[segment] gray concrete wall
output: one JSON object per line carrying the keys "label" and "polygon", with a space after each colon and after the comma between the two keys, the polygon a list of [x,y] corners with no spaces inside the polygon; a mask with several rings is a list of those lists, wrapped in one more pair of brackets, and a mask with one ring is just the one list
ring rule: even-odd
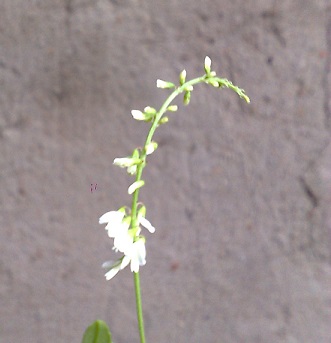
{"label": "gray concrete wall", "polygon": [[[176,80],[179,72],[186,67],[189,77],[201,75],[205,55],[210,55],[219,74],[232,80],[246,90],[253,102],[248,106],[231,91],[197,86],[188,108],[181,108],[155,136],[161,147],[151,158],[144,177],[148,182],[141,195],[148,208],[148,217],[158,229],[155,235],[147,237],[147,264],[141,271],[147,342],[274,343],[331,343],[330,322],[331,147],[330,143],[331,9],[329,2],[321,0],[218,0],[195,1],[191,0],[1,0],[0,5],[0,298],[0,342],[80,342],[84,328],[96,318],[109,322],[116,343],[138,342],[135,314],[132,274],[126,269],[110,282],[105,281],[100,265],[112,256],[111,243],[97,218],[105,212],[131,202],[125,191],[131,179],[123,171],[112,166],[112,159],[125,155],[143,142],[148,127],[131,119],[130,110],[160,105],[168,93],[155,87],[156,78]],[[91,194],[90,183],[98,183],[98,189]]]}

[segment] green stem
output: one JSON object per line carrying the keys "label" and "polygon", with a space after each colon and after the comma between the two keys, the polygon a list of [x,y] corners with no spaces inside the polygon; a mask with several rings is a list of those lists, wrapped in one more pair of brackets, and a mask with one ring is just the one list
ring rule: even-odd
{"label": "green stem", "polygon": [[140,343],[146,343],[145,336],[144,328],[144,324],[142,308],[141,293],[139,272],[135,273],[134,271],[134,281],[135,287],[136,305],[137,317],[138,321],[138,325],[140,336]]}
{"label": "green stem", "polygon": [[[187,87],[192,86],[198,83],[205,82],[206,78],[206,74],[202,77],[196,78],[185,83],[181,86],[175,89],[166,100],[157,113],[152,125],[148,133],[145,143],[145,147],[151,142],[156,129],[163,115],[167,110],[168,107],[176,97],[184,91]],[[138,327],[140,336],[140,343],[146,343],[145,339],[144,324],[142,306],[141,296],[140,281],[139,272],[134,274],[135,293],[136,301],[136,307],[138,323]],[[131,222],[130,227],[132,228],[137,227],[137,208],[139,193],[139,188],[132,194],[131,218]],[[141,156],[142,163],[137,166],[136,181],[140,181],[141,179],[143,170],[146,164],[146,152],[147,151],[143,150]]]}
{"label": "green stem", "polygon": [[[152,125],[149,131],[145,143],[145,147],[151,142],[156,129],[162,117],[167,110],[167,109],[175,98],[184,91],[187,87],[192,86],[196,84],[201,83],[206,81],[206,75],[193,79],[185,83],[181,86],[175,89],[165,101],[157,113]],[[132,194],[131,218],[132,218],[131,223],[131,227],[137,227],[137,207],[139,192],[139,188]],[[146,153],[147,152],[143,151],[140,157],[143,162],[137,166],[136,181],[140,181],[142,176],[142,172],[146,164]]]}

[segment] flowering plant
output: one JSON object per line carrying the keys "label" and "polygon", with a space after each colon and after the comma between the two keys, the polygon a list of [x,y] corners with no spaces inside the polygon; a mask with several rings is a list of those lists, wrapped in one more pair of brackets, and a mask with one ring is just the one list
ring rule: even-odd
{"label": "flowering plant", "polygon": [[[234,91],[249,104],[250,98],[245,94],[244,90],[236,86],[230,81],[224,78],[219,78],[211,68],[211,59],[207,56],[204,62],[204,75],[186,82],[186,69],[179,74],[179,83],[177,86],[171,82],[161,80],[157,80],[157,87],[160,88],[173,90],[159,110],[149,106],[145,107],[143,111],[139,110],[132,110],[131,113],[133,118],[139,121],[144,121],[150,123],[150,127],[143,148],[135,148],[130,156],[119,158],[115,158],[114,164],[122,168],[126,168],[129,174],[135,176],[135,180],[128,188],[128,194],[132,196],[131,208],[125,206],[115,211],[108,211],[99,218],[99,224],[106,224],[105,228],[110,238],[113,239],[113,250],[117,253],[123,254],[116,262],[105,262],[102,267],[106,269],[105,278],[110,281],[118,272],[126,267],[130,264],[130,268],[134,275],[137,317],[140,336],[140,343],[146,343],[144,329],[140,285],[139,268],[146,264],[146,250],[145,246],[146,238],[141,233],[143,227],[151,233],[155,233],[155,228],[146,218],[146,207],[138,201],[140,189],[146,184],[142,177],[142,173],[146,165],[147,156],[151,154],[157,149],[158,145],[152,138],[157,128],[168,121],[168,117],[163,115],[167,112],[174,112],[178,109],[177,105],[170,104],[178,95],[183,94],[183,104],[188,105],[190,101],[192,91],[194,86],[200,83],[205,83],[217,88],[228,88]],[[112,343],[111,336],[107,324],[100,320],[97,320],[86,329],[82,343]]]}

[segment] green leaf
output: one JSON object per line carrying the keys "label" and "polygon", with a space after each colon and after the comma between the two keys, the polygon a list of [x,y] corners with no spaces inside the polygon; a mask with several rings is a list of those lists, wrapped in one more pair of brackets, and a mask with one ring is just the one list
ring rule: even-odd
{"label": "green leaf", "polygon": [[101,320],[97,320],[89,326],[86,330],[83,337],[82,343],[112,343],[111,338],[111,334],[107,324],[103,321]]}

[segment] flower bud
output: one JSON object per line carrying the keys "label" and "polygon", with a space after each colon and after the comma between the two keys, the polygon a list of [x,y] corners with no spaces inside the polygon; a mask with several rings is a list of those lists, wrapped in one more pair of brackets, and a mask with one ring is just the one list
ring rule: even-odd
{"label": "flower bud", "polygon": [[145,182],[142,180],[138,180],[140,181],[135,181],[134,183],[129,186],[128,190],[128,194],[132,195],[135,191],[143,186],[144,186]]}
{"label": "flower bud", "polygon": [[[132,164],[134,165],[128,166],[127,171],[130,175],[135,175],[137,171],[137,164]],[[134,149],[134,150],[131,157],[133,159],[139,159],[140,161],[141,163],[141,160],[139,158],[140,154],[139,155],[139,151],[138,149]]]}
{"label": "flower bud", "polygon": [[185,92],[183,101],[185,105],[188,105],[190,101],[191,94],[192,93],[188,91],[186,92]]}
{"label": "flower bud", "polygon": [[183,85],[185,83],[186,79],[186,71],[185,69],[180,73],[179,77],[179,81],[180,85]]}
{"label": "flower bud", "polygon": [[144,113],[149,114],[153,114],[153,115],[157,113],[157,110],[155,108],[148,106],[144,108]]}
{"label": "flower bud", "polygon": [[211,79],[212,80],[208,80],[207,83],[217,88],[221,87],[220,86],[219,82],[215,80]]}
{"label": "flower bud", "polygon": [[169,120],[169,118],[165,116],[166,117],[162,117],[159,122],[159,125],[167,123]]}
{"label": "flower bud", "polygon": [[165,81],[158,79],[157,82],[157,86],[158,88],[169,89],[173,88],[176,86],[173,83]]}
{"label": "flower bud", "polygon": [[206,74],[209,75],[211,71],[211,59],[207,56],[206,55],[204,65],[204,69]]}
{"label": "flower bud", "polygon": [[113,164],[114,164],[118,166],[123,168],[130,167],[134,165],[140,164],[141,162],[142,161],[138,158],[124,157],[126,158],[115,158],[113,162]]}
{"label": "flower bud", "polygon": [[157,149],[158,145],[156,142],[153,142],[149,143],[146,147],[145,145],[145,149],[146,155],[150,155],[151,154]]}
{"label": "flower bud", "polygon": [[173,112],[177,111],[178,110],[178,106],[176,105],[170,105],[172,106],[168,106],[167,109],[168,111]]}
{"label": "flower bud", "polygon": [[132,110],[131,113],[134,119],[138,120],[142,120],[143,121],[147,119],[146,116],[147,118],[146,114],[139,110]]}
{"label": "flower bud", "polygon": [[244,93],[241,97],[248,103],[250,103],[250,98],[245,94]]}

